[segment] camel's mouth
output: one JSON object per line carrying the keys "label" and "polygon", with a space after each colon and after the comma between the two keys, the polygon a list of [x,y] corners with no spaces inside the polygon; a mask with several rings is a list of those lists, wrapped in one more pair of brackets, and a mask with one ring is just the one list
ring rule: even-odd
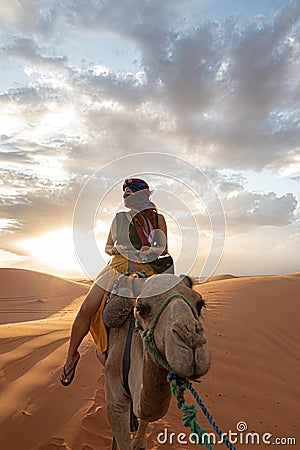
{"label": "camel's mouth", "polygon": [[196,379],[207,373],[210,363],[210,359],[208,351],[206,347],[206,339],[204,329],[198,321],[188,322],[184,318],[181,320],[177,320],[172,326],[167,335],[165,349],[165,355],[168,362],[174,372],[183,377],[192,379]]}
{"label": "camel's mouth", "polygon": [[194,373],[188,378],[195,379],[196,379],[206,374],[207,373],[210,366],[210,356],[205,344],[204,344],[199,348],[195,350],[194,351]]}
{"label": "camel's mouth", "polygon": [[205,344],[203,344],[195,348],[192,348],[185,345],[182,345],[173,350],[167,359],[173,371],[182,377],[192,379],[196,379],[206,374],[209,368],[210,364],[210,356]]}

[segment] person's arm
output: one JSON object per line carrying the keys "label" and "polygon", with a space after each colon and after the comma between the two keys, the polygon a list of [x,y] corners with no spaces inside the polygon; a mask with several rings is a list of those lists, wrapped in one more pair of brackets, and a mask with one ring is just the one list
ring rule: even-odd
{"label": "person's arm", "polygon": [[105,248],[105,251],[108,255],[113,256],[124,251],[126,247],[122,245],[115,245],[115,242],[117,238],[117,233],[116,216],[113,220],[108,236]]}
{"label": "person's arm", "polygon": [[113,220],[112,225],[111,225],[107,240],[105,247],[105,251],[108,255],[112,256],[117,253],[116,249],[114,245],[115,240],[114,237],[116,237],[116,216]]}

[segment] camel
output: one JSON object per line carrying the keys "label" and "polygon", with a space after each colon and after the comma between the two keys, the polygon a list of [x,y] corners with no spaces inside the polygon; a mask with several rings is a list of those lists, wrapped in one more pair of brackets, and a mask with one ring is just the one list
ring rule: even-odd
{"label": "camel", "polygon": [[[122,327],[109,329],[109,345],[108,356],[105,364],[106,380],[106,402],[108,418],[119,450],[146,450],[146,432],[147,424],[157,420],[164,416],[168,409],[171,395],[170,388],[167,378],[168,371],[160,365],[150,353],[144,350],[140,334],[134,331],[132,338],[131,353],[131,364],[128,377],[128,383],[131,395],[130,399],[124,387],[122,372],[122,361],[130,320],[128,319]],[[183,378],[197,379],[206,373],[209,368],[209,354],[206,347],[205,331],[198,317],[204,303],[200,294],[193,290],[191,280],[187,277],[181,278],[172,274],[153,275],[145,280],[140,293],[135,300],[134,314],[138,324],[144,330],[148,330],[154,315],[165,300],[172,294],[177,294],[162,312],[155,327],[154,336],[157,347],[173,371]],[[131,441],[130,428],[130,419],[131,399],[134,413],[139,423],[135,437]],[[194,315],[190,306],[179,295],[185,296],[194,308]]]}

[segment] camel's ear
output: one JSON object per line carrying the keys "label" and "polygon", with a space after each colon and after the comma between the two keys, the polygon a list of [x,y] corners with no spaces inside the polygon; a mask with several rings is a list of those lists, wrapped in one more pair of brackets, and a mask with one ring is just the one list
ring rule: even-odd
{"label": "camel's ear", "polygon": [[189,276],[181,274],[179,277],[180,277],[182,281],[186,284],[187,287],[192,288],[193,284],[192,280]]}

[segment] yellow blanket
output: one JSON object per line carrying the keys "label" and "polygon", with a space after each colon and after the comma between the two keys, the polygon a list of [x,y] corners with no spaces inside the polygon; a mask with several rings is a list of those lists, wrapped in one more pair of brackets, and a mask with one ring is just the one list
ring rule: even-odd
{"label": "yellow blanket", "polygon": [[[101,300],[99,307],[97,311],[91,319],[90,330],[95,343],[97,349],[100,353],[104,353],[107,349],[108,344],[108,340],[107,331],[102,319],[102,315],[105,305],[107,293],[105,292]],[[128,259],[119,254],[114,256],[110,262],[99,274],[97,278],[103,274],[109,271],[108,292],[111,287],[114,281],[119,275],[119,274],[128,271]],[[135,263],[136,269],[138,271],[144,270],[147,277],[155,274],[155,273],[149,264]]]}

